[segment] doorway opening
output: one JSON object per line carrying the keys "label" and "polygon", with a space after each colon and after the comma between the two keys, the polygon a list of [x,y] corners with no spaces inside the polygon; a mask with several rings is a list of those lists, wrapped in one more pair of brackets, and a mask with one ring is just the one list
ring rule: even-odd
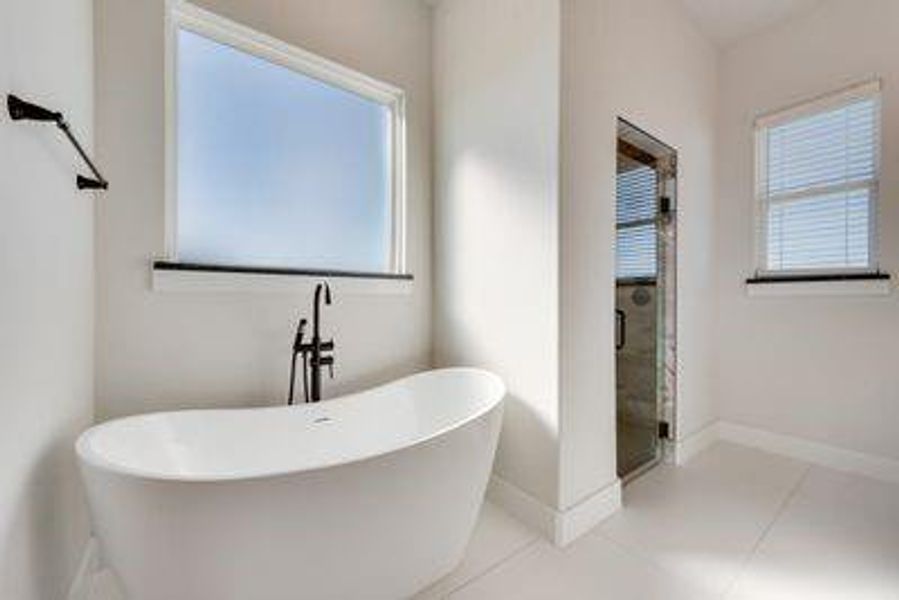
{"label": "doorway opening", "polygon": [[660,462],[669,450],[668,446],[674,438],[676,396],[676,207],[677,153],[674,149],[624,119],[618,119],[616,191],[616,300],[615,313],[617,437],[617,469],[619,477],[627,481],[647,471]]}

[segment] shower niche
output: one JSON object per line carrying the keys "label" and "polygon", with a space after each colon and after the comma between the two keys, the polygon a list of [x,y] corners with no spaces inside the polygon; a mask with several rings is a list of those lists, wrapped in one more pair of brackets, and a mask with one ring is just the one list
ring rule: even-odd
{"label": "shower niche", "polygon": [[626,481],[641,474],[662,460],[673,437],[676,385],[676,203],[677,154],[674,149],[627,121],[618,119],[616,191],[616,304],[615,308],[617,464],[618,475]]}

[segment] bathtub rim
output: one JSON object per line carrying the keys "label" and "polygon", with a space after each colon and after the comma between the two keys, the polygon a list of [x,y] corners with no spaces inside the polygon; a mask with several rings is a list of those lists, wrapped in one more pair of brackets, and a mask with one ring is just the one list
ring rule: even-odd
{"label": "bathtub rim", "polygon": [[150,412],[116,418],[91,426],[80,434],[75,443],[76,455],[82,468],[86,466],[107,473],[147,482],[163,482],[189,484],[209,484],[274,479],[310,473],[362,463],[426,444],[455,430],[463,428],[494,410],[502,408],[507,391],[504,381],[496,374],[485,369],[470,367],[449,367],[423,371],[357,392],[343,395],[323,402],[347,402],[375,390],[391,386],[401,382],[437,373],[472,373],[488,378],[496,387],[496,397],[479,409],[447,426],[435,429],[427,435],[400,446],[386,446],[378,451],[359,455],[347,460],[327,461],[311,467],[281,470],[270,472],[204,475],[189,475],[174,473],[161,473],[147,469],[129,467],[112,461],[92,449],[89,444],[91,438],[124,422],[142,420],[150,416],[188,414],[230,413],[243,411],[312,410],[319,405],[300,404],[290,407],[281,404],[272,406],[194,409]]}

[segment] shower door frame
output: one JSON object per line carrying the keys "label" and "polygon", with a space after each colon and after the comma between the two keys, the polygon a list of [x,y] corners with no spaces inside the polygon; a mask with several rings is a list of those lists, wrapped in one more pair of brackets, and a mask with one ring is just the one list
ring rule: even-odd
{"label": "shower door frame", "polygon": [[[676,434],[677,390],[677,253],[678,242],[677,227],[677,188],[678,160],[677,150],[628,120],[618,117],[617,139],[621,140],[623,130],[645,141],[650,150],[636,146],[655,159],[655,168],[657,177],[656,196],[656,241],[657,245],[656,264],[656,352],[655,363],[656,395],[655,399],[657,438],[654,448],[654,457],[619,476],[624,484],[639,477],[663,462],[670,462],[673,458]],[[618,401],[616,384],[616,435],[618,434],[617,425]],[[616,289],[618,280],[616,273],[615,283]],[[661,430],[665,423],[664,436]],[[616,349],[616,366],[618,358]]]}

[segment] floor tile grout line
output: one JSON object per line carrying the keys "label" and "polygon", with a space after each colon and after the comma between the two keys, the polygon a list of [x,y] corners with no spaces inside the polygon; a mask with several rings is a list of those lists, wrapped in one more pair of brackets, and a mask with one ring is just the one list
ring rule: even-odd
{"label": "floor tile grout line", "polygon": [[[747,551],[730,583],[722,590],[713,594],[714,597],[724,600],[733,590],[734,586],[766,537],[798,493],[814,465],[805,462],[804,468],[796,481],[779,504],[770,521],[765,524],[758,538]],[[672,570],[652,557],[643,553],[638,547],[634,547],[609,535],[604,529],[604,522],[598,524],[585,535],[595,534],[612,544],[628,556],[646,563],[651,567],[686,584],[694,585],[680,573]],[[544,539],[536,534],[533,538],[500,559],[465,580],[454,585],[440,596],[440,600],[447,600],[453,595],[497,570],[526,552]],[[651,488],[664,487],[664,482],[650,480],[646,478]]]}
{"label": "floor tile grout line", "polygon": [[682,574],[676,571],[671,569],[651,556],[645,554],[637,548],[610,536],[601,530],[601,524],[595,531],[603,540],[607,541],[626,555],[636,560],[646,563],[649,567],[690,587],[695,589],[699,587]]}
{"label": "floor tile grout line", "polygon": [[[759,537],[747,552],[745,557],[739,566],[731,582],[722,590],[714,594],[718,598],[725,600],[748,563],[756,553],[759,546],[795,496],[814,466],[810,463],[804,463],[805,467],[795,483],[789,490],[784,499],[779,505],[771,521],[764,526]],[[620,540],[610,535],[603,530],[603,523],[599,523],[593,531],[597,532],[599,536],[615,545],[633,557],[646,561],[663,572],[689,583],[680,573],[671,569],[651,556],[643,552],[639,547]],[[646,480],[654,486],[664,487],[664,482]]]}
{"label": "floor tile grout line", "polygon": [[813,465],[807,464],[801,475],[779,506],[772,519],[763,530],[759,538],[753,546],[750,552],[753,556],[755,554],[763,541],[768,535],[773,527],[786,511],[789,506],[798,494],[813,468]]}
{"label": "floor tile grout line", "polygon": [[813,468],[813,464],[807,463],[801,475],[780,504],[769,522],[763,529],[758,538],[744,558],[731,581],[725,589],[721,598],[726,600],[733,591],[735,587],[753,559],[757,554],[762,544],[776,524],[781,518],[800,490]]}
{"label": "floor tile grout line", "polygon": [[[646,553],[637,545],[622,541],[608,534],[604,529],[604,525],[615,516],[613,515],[599,524],[592,530],[587,535],[594,532],[604,539],[612,544],[623,552],[634,558],[645,562],[664,573],[691,584],[681,574],[670,568],[652,556]],[[657,481],[648,477],[663,465],[662,464],[633,481],[642,481],[646,484],[657,489],[664,489],[666,486],[665,482]],[[624,509],[623,503],[621,508]]]}
{"label": "floor tile grout line", "polygon": [[533,538],[507,555],[476,574],[448,590],[445,594],[441,596],[444,600],[462,589],[486,576],[525,552],[542,541],[539,535],[535,535]]}

